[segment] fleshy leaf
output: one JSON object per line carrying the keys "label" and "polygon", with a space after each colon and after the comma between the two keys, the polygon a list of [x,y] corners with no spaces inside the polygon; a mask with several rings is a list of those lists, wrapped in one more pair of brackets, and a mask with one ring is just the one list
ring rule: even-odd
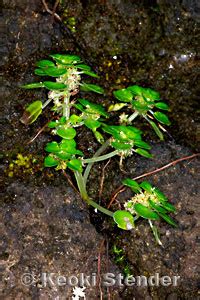
{"label": "fleshy leaf", "polygon": [[33,123],[38,117],[42,112],[42,102],[38,100],[29,105],[25,110],[23,114],[23,115],[20,120],[23,124],[27,125]]}
{"label": "fleshy leaf", "polygon": [[162,207],[156,204],[156,203],[149,199],[148,201],[149,201],[151,207],[158,212],[162,213],[166,213],[167,212],[166,209],[165,209]]}
{"label": "fleshy leaf", "polygon": [[40,68],[36,69],[35,68],[34,72],[36,75],[43,76],[47,76],[46,72],[42,69],[38,69]]}
{"label": "fleshy leaf", "polygon": [[145,142],[141,140],[137,140],[133,143],[138,147],[143,148],[147,150],[150,150],[151,148],[151,146]]}
{"label": "fleshy leaf", "polygon": [[104,89],[101,87],[97,85],[88,83],[83,83],[82,85],[81,83],[80,89],[83,91],[92,91],[96,93],[102,94],[104,93]]}
{"label": "fleshy leaf", "polygon": [[155,108],[156,107],[162,110],[169,110],[169,107],[166,103],[162,102],[158,102],[155,104]]}
{"label": "fleshy leaf", "polygon": [[76,65],[76,69],[77,68],[81,69],[85,71],[90,71],[91,69],[91,67],[87,65],[83,64],[78,64],[80,65]]}
{"label": "fleshy leaf", "polygon": [[58,126],[58,123],[55,121],[50,121],[48,124],[49,129],[50,128],[54,128]]}
{"label": "fleshy leaf", "polygon": [[162,206],[167,210],[171,212],[175,212],[176,210],[176,209],[171,203],[167,202],[163,203],[162,201]]}
{"label": "fleshy leaf", "polygon": [[84,72],[83,73],[87,75],[92,77],[99,78],[99,76],[93,72],[91,71],[84,70]]}
{"label": "fleshy leaf", "polygon": [[46,151],[49,152],[55,153],[60,151],[59,146],[57,142],[53,141],[54,142],[47,143],[46,147],[45,148]]}
{"label": "fleshy leaf", "polygon": [[158,188],[154,188],[153,191],[156,195],[159,200],[159,201],[163,202],[167,202],[168,200],[167,198]]}
{"label": "fleshy leaf", "polygon": [[59,158],[63,160],[69,160],[71,158],[72,154],[61,151],[54,154]]}
{"label": "fleshy leaf", "polygon": [[55,77],[59,77],[67,73],[67,70],[62,68],[52,67],[48,67],[50,68],[45,69],[46,74],[49,76]]}
{"label": "fleshy leaf", "polygon": [[85,126],[92,130],[95,130],[102,125],[101,124],[99,121],[89,118],[85,120],[84,121]]}
{"label": "fleshy leaf", "polygon": [[159,220],[159,218],[158,214],[147,207],[139,203],[136,203],[134,206],[135,211],[139,214],[138,215],[142,216],[144,218],[154,220]]}
{"label": "fleshy leaf", "polygon": [[63,138],[65,139],[69,139],[69,140],[74,138],[76,135],[76,130],[73,128],[65,128],[67,129],[63,128],[59,128],[58,130],[57,128],[57,134]]}
{"label": "fleshy leaf", "polygon": [[134,86],[130,86],[126,89],[130,91],[131,91],[133,95],[142,95],[143,89],[143,88],[137,85],[132,85]]}
{"label": "fleshy leaf", "polygon": [[159,138],[161,139],[159,140],[164,140],[164,137],[162,133],[158,127],[153,121],[149,121],[150,124]]}
{"label": "fleshy leaf", "polygon": [[45,156],[44,165],[46,167],[53,167],[58,165],[58,161],[51,156],[47,156],[46,158]]}
{"label": "fleshy leaf", "polygon": [[94,135],[98,142],[102,144],[104,142],[104,138],[100,132],[96,131],[92,132],[94,133]]}
{"label": "fleshy leaf", "polygon": [[138,148],[134,151],[139,154],[140,154],[140,155],[145,157],[148,158],[152,158],[152,154],[145,150],[145,149]]}
{"label": "fleshy leaf", "polygon": [[55,65],[52,61],[48,60],[41,60],[37,62],[36,65],[38,67],[43,68],[50,67],[54,67]]}
{"label": "fleshy leaf", "polygon": [[71,64],[76,64],[80,62],[81,62],[81,58],[79,56],[75,55],[68,55],[56,54],[52,54],[54,55],[49,55],[59,63],[66,65]]}
{"label": "fleshy leaf", "polygon": [[47,89],[52,90],[62,90],[66,88],[68,86],[62,83],[56,82],[46,81],[42,83],[44,84],[44,85]]}
{"label": "fleshy leaf", "polygon": [[109,112],[113,111],[117,111],[121,109],[127,105],[126,103],[116,103],[118,104],[111,105],[109,106],[108,111]]}
{"label": "fleshy leaf", "polygon": [[141,192],[141,188],[139,184],[135,181],[129,178],[127,178],[123,180],[122,183],[127,186],[128,186],[136,193]]}
{"label": "fleshy leaf", "polygon": [[170,125],[171,123],[168,118],[167,115],[163,114],[165,113],[159,112],[155,112],[154,115],[155,118],[160,122],[166,125]]}
{"label": "fleshy leaf", "polygon": [[165,214],[161,213],[158,214],[169,224],[175,227],[178,227],[177,223],[169,216]]}
{"label": "fleshy leaf", "polygon": [[118,210],[114,212],[113,217],[114,220],[118,227],[125,230],[130,230],[134,228],[135,227],[134,223],[134,219],[131,213],[127,211],[123,210]]}
{"label": "fleshy leaf", "polygon": [[150,193],[151,193],[153,188],[151,184],[149,182],[145,181],[144,181],[140,184],[140,188],[141,186],[144,190],[149,192]]}
{"label": "fleshy leaf", "polygon": [[75,125],[78,123],[82,122],[82,118],[80,116],[73,114],[72,114],[69,119],[72,124]]}
{"label": "fleshy leaf", "polygon": [[75,171],[82,172],[82,163],[80,159],[74,159],[70,160],[67,164],[67,165],[70,169]]}
{"label": "fleshy leaf", "polygon": [[105,117],[108,117],[109,115],[101,105],[97,104],[91,102],[86,99],[78,99],[78,100],[81,104],[87,108],[87,112],[94,113],[101,115]]}
{"label": "fleshy leaf", "polygon": [[44,87],[44,83],[40,82],[36,83],[32,83],[21,86],[21,88],[28,89],[32,89]]}
{"label": "fleshy leaf", "polygon": [[116,142],[111,142],[111,145],[117,150],[129,150],[133,147],[132,146],[131,144]]}
{"label": "fleshy leaf", "polygon": [[128,90],[126,89],[122,89],[120,90],[114,91],[113,93],[115,97],[116,98],[121,101],[124,102],[131,102],[131,101],[133,97],[132,93]]}

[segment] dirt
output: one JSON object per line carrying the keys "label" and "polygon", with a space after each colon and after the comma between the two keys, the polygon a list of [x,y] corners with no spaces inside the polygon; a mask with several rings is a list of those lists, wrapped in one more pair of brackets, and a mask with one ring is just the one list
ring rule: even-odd
{"label": "dirt", "polygon": [[[98,256],[101,243],[105,239],[109,253],[102,251],[101,262],[101,272],[123,273],[124,265],[116,263],[112,249],[114,244],[123,249],[126,263],[130,268],[133,275],[149,275],[157,273],[170,276],[178,275],[182,278],[178,287],[126,288],[115,287],[109,291],[113,299],[195,299],[199,298],[198,287],[198,258],[199,230],[198,160],[185,161],[150,177],[149,180],[163,191],[177,208],[176,219],[180,227],[174,229],[162,221],[159,225],[163,247],[157,246],[146,221],[139,221],[137,229],[127,233],[118,229],[104,217],[87,208],[62,175],[50,170],[43,170],[44,146],[52,137],[47,129],[32,143],[27,143],[49,119],[51,113],[47,111],[34,125],[26,127],[19,122],[25,105],[36,99],[43,99],[47,96],[44,91],[22,91],[19,85],[37,80],[33,72],[35,63],[38,59],[47,57],[51,53],[62,53],[67,52],[79,54],[101,75],[100,83],[106,90],[108,96],[94,98],[91,94],[90,99],[108,106],[113,100],[112,93],[113,89],[125,87],[132,83],[154,88],[160,92],[163,99],[169,103],[171,110],[169,114],[172,124],[168,131],[165,142],[159,143],[153,133],[149,134],[149,128],[139,120],[136,125],[144,129],[146,139],[153,144],[154,160],[149,160],[136,156],[127,159],[124,163],[125,174],[118,169],[118,159],[113,159],[106,169],[103,194],[100,200],[105,206],[108,202],[112,191],[120,185],[123,178],[127,176],[132,177],[157,168],[177,158],[189,155],[198,150],[199,138],[198,131],[199,97],[198,75],[199,63],[197,58],[200,16],[198,1],[143,1],[136,3],[128,1],[61,1],[57,12],[63,19],[62,23],[55,21],[45,10],[41,1],[11,1],[3,0],[1,17],[4,24],[3,28],[1,52],[2,60],[1,114],[0,123],[2,133],[0,154],[1,166],[1,238],[0,251],[2,279],[1,287],[3,299],[71,299],[73,289],[65,286],[58,288],[41,288],[41,273],[48,272],[69,276],[87,271],[88,275],[98,272]],[[98,201],[99,184],[102,173],[102,165],[97,164],[90,176],[89,193]],[[97,148],[97,144],[88,132],[84,131],[79,133],[80,146],[89,157],[92,153],[91,148]],[[111,209],[123,206],[124,201],[130,197],[130,191],[127,190],[119,196]],[[35,277],[35,283],[26,287],[21,281],[21,275],[31,272]],[[98,299],[101,291],[97,288],[86,288],[86,299]],[[28,166],[20,167],[15,163],[19,154],[28,159]],[[108,291],[104,289],[103,294],[108,299]],[[54,1],[49,1],[50,8]]]}

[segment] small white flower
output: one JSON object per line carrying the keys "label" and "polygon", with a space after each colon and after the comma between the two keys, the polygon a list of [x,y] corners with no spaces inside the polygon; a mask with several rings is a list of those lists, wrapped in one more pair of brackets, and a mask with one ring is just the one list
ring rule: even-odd
{"label": "small white flower", "polygon": [[86,299],[85,292],[83,291],[87,288],[85,287],[76,287],[74,288],[73,289],[73,293],[72,300],[79,300],[81,298]]}

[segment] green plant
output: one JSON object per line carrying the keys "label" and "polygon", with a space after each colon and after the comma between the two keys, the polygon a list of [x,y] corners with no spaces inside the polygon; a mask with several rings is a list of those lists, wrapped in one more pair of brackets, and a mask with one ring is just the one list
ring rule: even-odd
{"label": "green plant", "polygon": [[[145,118],[151,125],[161,140],[163,136],[159,128],[149,115],[150,114],[159,122],[168,125],[170,124],[168,117],[164,114],[158,111],[154,112],[154,108],[167,110],[168,106],[164,102],[160,102],[160,97],[158,93],[148,88],[143,88],[136,85],[123,89],[114,92],[114,96],[122,102],[109,106],[108,113],[103,106],[92,102],[84,98],[76,98],[79,91],[103,94],[104,90],[100,86],[90,83],[81,81],[81,76],[84,74],[95,78],[99,77],[91,70],[90,66],[84,64],[78,55],[70,55],[55,54],[50,56],[54,60],[40,60],[36,65],[35,74],[46,77],[49,76],[55,78],[55,81],[44,80],[40,82],[27,84],[22,87],[26,89],[45,88],[48,90],[48,99],[44,104],[39,100],[35,101],[26,108],[21,120],[25,124],[30,124],[34,122],[48,104],[53,103],[52,109],[55,119],[49,122],[48,127],[52,129],[52,133],[60,137],[60,142],[53,141],[47,144],[45,149],[48,154],[44,161],[45,167],[54,167],[58,170],[66,170],[67,168],[74,172],[76,180],[81,196],[87,203],[103,213],[112,217],[119,227],[125,230],[133,229],[134,225],[134,221],[140,216],[145,217],[145,212],[155,236],[155,230],[150,220],[157,220],[160,216],[166,221],[172,225],[174,224],[166,213],[167,207],[171,207],[165,199],[165,207],[159,197],[156,201],[156,190],[152,188],[148,193],[144,187],[144,182],[140,185],[130,179],[126,179],[124,183],[131,187],[137,194],[137,197],[148,194],[149,200],[139,206],[133,202],[134,196],[125,206],[126,210],[120,210],[113,212],[99,205],[88,195],[86,186],[88,177],[93,164],[118,155],[122,164],[122,159],[133,154],[134,152],[147,158],[151,158],[150,145],[142,140],[142,131],[131,125],[134,119],[139,115]],[[101,146],[92,158],[84,158],[84,153],[78,149],[75,139],[76,135],[76,129],[82,126],[86,126],[94,135]],[[131,111],[131,115],[120,114],[120,125],[108,125],[109,111],[118,111],[124,107],[128,107]],[[112,151],[103,155],[101,154],[109,147]],[[163,212],[158,210],[157,206],[162,207]],[[109,136],[105,141],[104,135]],[[151,207],[151,202],[155,204]]]}

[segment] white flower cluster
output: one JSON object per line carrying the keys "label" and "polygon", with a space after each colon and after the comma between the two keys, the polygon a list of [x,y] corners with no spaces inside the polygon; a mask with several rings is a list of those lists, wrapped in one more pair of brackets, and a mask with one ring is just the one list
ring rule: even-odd
{"label": "white flower cluster", "polygon": [[134,205],[137,203],[139,203],[147,207],[150,207],[148,199],[149,200],[150,198],[153,202],[158,203],[159,203],[159,199],[157,197],[154,193],[150,193],[146,191],[143,192],[135,194],[135,196],[130,199],[132,200],[127,201],[124,205],[125,209],[131,213],[131,214],[135,214]]}

